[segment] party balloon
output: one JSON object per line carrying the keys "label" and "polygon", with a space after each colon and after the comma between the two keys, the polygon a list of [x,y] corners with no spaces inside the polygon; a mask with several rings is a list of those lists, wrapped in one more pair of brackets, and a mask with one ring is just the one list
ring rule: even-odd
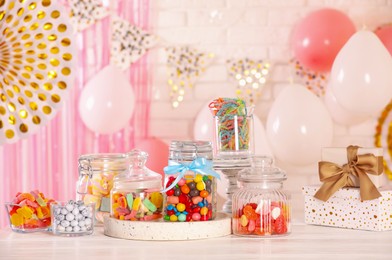
{"label": "party balloon", "polygon": [[307,165],[320,160],[321,150],[322,147],[330,146],[333,138],[333,125],[332,120],[326,108],[319,98],[303,86],[299,85],[290,85],[282,90],[274,102],[269,112],[267,120],[267,137],[271,146],[274,156],[281,161],[295,165]]}
{"label": "party balloon", "polygon": [[138,141],[135,145],[136,148],[146,152],[149,154],[146,166],[147,167],[152,170],[163,175],[163,168],[168,165],[169,149],[168,145],[164,142],[161,140],[157,138],[149,138],[147,139]]}
{"label": "party balloon", "polygon": [[356,31],[354,24],[345,14],[338,10],[326,8],[311,13],[301,20],[294,30],[293,35],[293,46],[294,54],[298,61],[304,66],[315,71],[324,72],[329,72],[335,58],[339,51],[347,41]]}
{"label": "party balloon", "polygon": [[100,134],[108,134],[113,133],[125,127],[132,115],[134,107],[134,96],[132,88],[129,82],[120,69],[112,65],[109,65],[103,69],[93,78],[87,83],[82,92],[79,103],[79,112],[82,120],[89,129]]}
{"label": "party balloon", "polygon": [[371,118],[367,115],[362,113],[354,113],[345,109],[338,103],[329,86],[328,86],[325,93],[324,100],[326,106],[334,122],[335,122],[340,125],[349,126],[357,124],[364,122]]}
{"label": "party balloon", "polygon": [[253,115],[254,126],[255,154],[256,155],[264,155],[268,156],[273,157],[273,154],[269,145],[266,134],[265,129],[261,121],[257,115]]}
{"label": "party balloon", "polygon": [[213,132],[214,122],[212,113],[210,111],[209,105],[210,101],[206,104],[205,104],[199,112],[195,120],[193,128],[193,134],[194,140],[198,140],[213,141]]}
{"label": "party balloon", "polygon": [[375,33],[387,49],[392,57],[392,24],[390,24],[378,28],[375,32]]}
{"label": "party balloon", "polygon": [[376,116],[388,103],[392,97],[392,58],[385,47],[373,32],[362,30],[353,35],[341,50],[334,61],[330,77],[330,86],[333,94],[340,105],[347,110],[356,113],[362,113],[367,116]]}

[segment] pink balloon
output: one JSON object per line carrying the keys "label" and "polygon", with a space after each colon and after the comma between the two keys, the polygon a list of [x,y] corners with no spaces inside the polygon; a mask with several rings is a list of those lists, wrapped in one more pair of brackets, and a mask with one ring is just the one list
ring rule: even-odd
{"label": "pink balloon", "polygon": [[141,140],[135,144],[136,149],[139,149],[148,153],[149,155],[147,160],[146,167],[157,173],[164,175],[164,173],[163,168],[168,165],[169,149],[168,145],[161,140],[157,138],[150,138],[142,140]]}
{"label": "pink balloon", "polygon": [[294,31],[293,36],[293,44],[294,54],[297,60],[304,66],[315,71],[324,72],[330,71],[334,60],[340,50],[347,41],[356,31],[354,24],[345,14],[338,10],[326,8],[311,13],[299,22]]}
{"label": "pink balloon", "polygon": [[383,26],[379,28],[375,31],[375,33],[387,49],[391,55],[392,57],[392,24],[384,26]]}

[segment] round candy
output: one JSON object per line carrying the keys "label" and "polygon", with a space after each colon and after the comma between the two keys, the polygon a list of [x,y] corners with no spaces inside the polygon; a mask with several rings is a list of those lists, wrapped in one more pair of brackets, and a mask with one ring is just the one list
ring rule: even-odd
{"label": "round candy", "polygon": [[68,232],[70,232],[74,229],[70,226],[69,226],[64,229]]}
{"label": "round candy", "polygon": [[66,215],[68,212],[68,210],[64,208],[61,209],[61,214],[64,215]]}
{"label": "round candy", "polygon": [[178,203],[176,207],[179,212],[183,212],[186,208],[185,204],[181,203],[179,203],[179,205]]}
{"label": "round candy", "polygon": [[178,221],[181,222],[182,222],[186,221],[186,215],[184,214],[179,214],[178,217]]}
{"label": "round candy", "polygon": [[185,185],[181,186],[181,192],[185,194],[188,194],[190,191],[190,187],[189,189],[188,185],[184,184]]}
{"label": "round candy", "polygon": [[71,226],[73,227],[78,226],[78,221],[74,220],[71,221]]}
{"label": "round candy", "polygon": [[70,212],[74,209],[74,206],[71,204],[67,204],[65,207],[69,213]]}
{"label": "round candy", "polygon": [[170,221],[175,222],[178,220],[177,216],[175,215],[171,215],[170,217]]}
{"label": "round candy", "polygon": [[66,220],[70,221],[74,220],[74,215],[72,213],[68,213],[66,216]]}
{"label": "round candy", "polygon": [[194,182],[199,183],[203,181],[203,176],[199,174],[197,174],[194,179]]}
{"label": "round candy", "polygon": [[190,182],[187,184],[191,191],[192,190],[196,189],[196,183],[194,182]]}
{"label": "round candy", "polygon": [[203,215],[207,215],[208,211],[208,208],[206,207],[202,207],[200,211],[200,214]]}
{"label": "round candy", "polygon": [[200,220],[201,216],[199,213],[193,213],[192,216],[192,220],[196,221]]}
{"label": "round candy", "polygon": [[202,190],[201,192],[200,190],[200,195],[202,198],[206,198],[209,194],[210,193],[206,190]]}
{"label": "round candy", "polygon": [[177,184],[180,186],[183,186],[186,182],[184,178],[181,178],[178,182]]}
{"label": "round candy", "polygon": [[205,184],[202,182],[198,182],[196,185],[197,190],[201,191],[205,189]]}
{"label": "round candy", "polygon": [[72,214],[77,215],[79,214],[79,210],[76,206],[72,211]]}

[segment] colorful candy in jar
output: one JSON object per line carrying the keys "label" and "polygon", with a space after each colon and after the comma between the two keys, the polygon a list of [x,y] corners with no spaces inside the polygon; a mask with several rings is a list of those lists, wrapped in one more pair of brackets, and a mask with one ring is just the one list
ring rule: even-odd
{"label": "colorful candy in jar", "polygon": [[112,217],[122,220],[139,221],[149,221],[159,219],[162,217],[162,211],[163,197],[161,193],[157,191],[152,192],[148,190],[141,190],[136,192],[113,192],[112,197]]}
{"label": "colorful candy in jar", "polygon": [[45,197],[45,195],[37,190],[35,190],[28,193],[24,193],[18,192],[14,198],[11,203],[7,203],[7,208],[9,215],[10,223],[12,230],[24,232],[40,230],[46,230],[51,224],[50,204],[54,202],[54,200]]}
{"label": "colorful candy in jar", "polygon": [[[179,222],[200,221],[204,221],[212,219],[215,215],[215,203],[212,198],[213,186],[212,176],[198,174],[195,176],[193,172],[189,172],[189,174],[185,174],[185,176],[179,180],[177,184],[171,189],[166,191],[166,200],[164,216],[165,221]],[[170,187],[175,180],[176,177],[170,176],[166,184],[166,188]]]}

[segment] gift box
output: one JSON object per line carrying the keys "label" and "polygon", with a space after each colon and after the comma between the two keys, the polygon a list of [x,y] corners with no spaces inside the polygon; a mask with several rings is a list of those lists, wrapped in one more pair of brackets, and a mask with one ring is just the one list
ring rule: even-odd
{"label": "gift box", "polygon": [[[326,147],[322,148],[321,157],[322,161],[332,162],[338,165],[342,166],[348,163],[347,147]],[[376,188],[382,187],[385,183],[385,175],[383,172],[383,165],[379,165],[382,169],[380,169],[381,175],[368,174],[368,176]],[[372,154],[377,157],[383,157],[383,148],[364,148],[358,147],[357,154],[358,155]],[[350,175],[354,184],[354,187],[360,187],[359,179],[355,175]]]}
{"label": "gift box", "polygon": [[362,230],[381,231],[392,230],[392,187],[383,187],[378,190],[382,196],[378,198],[371,200],[362,201],[360,195],[360,188],[341,188],[336,192],[325,202],[314,197],[314,195],[321,185],[303,186],[303,191],[305,203],[305,223],[309,224],[336,227]]}

